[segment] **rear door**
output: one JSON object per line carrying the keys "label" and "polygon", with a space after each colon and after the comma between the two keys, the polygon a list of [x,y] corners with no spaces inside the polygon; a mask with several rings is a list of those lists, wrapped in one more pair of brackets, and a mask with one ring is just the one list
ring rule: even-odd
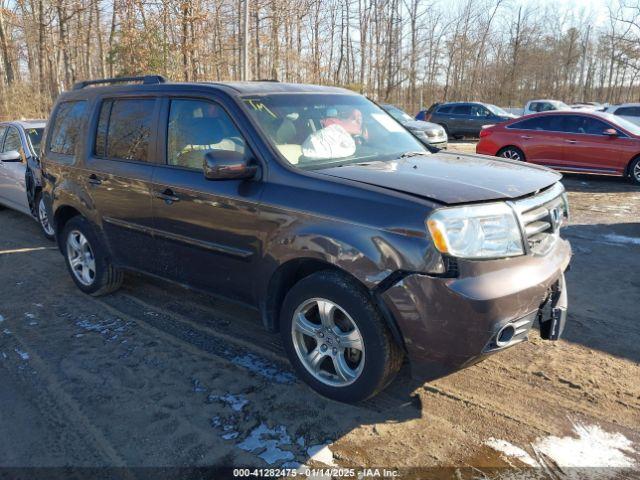
{"label": "rear door", "polygon": [[26,190],[26,153],[20,132],[16,126],[8,126],[6,132],[3,145],[1,152],[5,153],[13,151],[18,151],[21,155],[20,161],[4,161],[2,167],[3,178],[2,183],[3,198],[11,207],[25,213],[30,214],[30,210]]}
{"label": "rear door", "polygon": [[134,269],[150,271],[156,266],[156,249],[153,240],[153,224],[150,181],[157,157],[155,143],[160,101],[154,96],[132,97],[102,98],[98,103],[94,117],[94,141],[86,162],[85,187],[90,196],[99,215],[104,232],[116,262]]}
{"label": "rear door", "polygon": [[[604,121],[587,115],[576,115],[564,115],[564,129],[563,165],[567,168],[577,171],[583,171],[591,173],[610,174],[622,174],[630,158],[635,154],[634,143],[623,131]],[[615,136],[603,134],[606,129],[614,129],[619,133]]]}
{"label": "rear door", "polygon": [[258,202],[263,186],[262,182],[251,180],[228,180],[212,181],[205,178],[203,168],[205,153],[215,150],[232,150],[252,157],[251,148],[229,112],[235,105],[225,107],[213,99],[192,97],[171,97],[164,100],[163,122],[166,138],[162,141],[165,163],[156,167],[153,179],[153,210],[159,255],[157,264],[162,270],[159,274],[187,284],[246,302],[254,301],[253,280],[261,242],[258,214]]}
{"label": "rear door", "polygon": [[460,104],[453,107],[451,117],[453,126],[451,129],[451,134],[462,135],[466,135],[472,133],[473,129],[471,125],[471,104]]}
{"label": "rear door", "polygon": [[470,108],[470,117],[468,123],[469,130],[468,133],[469,135],[478,136],[480,131],[484,125],[491,124],[493,116],[489,110],[482,105],[478,104],[472,104]]}
{"label": "rear door", "polygon": [[544,115],[525,119],[510,125],[505,130],[510,132],[510,138],[512,144],[520,147],[525,155],[526,161],[537,164],[552,166],[562,164],[563,146],[563,135],[561,131],[561,127],[562,119],[557,115]]}

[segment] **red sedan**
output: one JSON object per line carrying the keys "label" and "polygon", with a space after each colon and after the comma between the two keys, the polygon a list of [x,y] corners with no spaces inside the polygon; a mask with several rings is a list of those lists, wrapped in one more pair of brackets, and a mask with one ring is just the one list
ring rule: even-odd
{"label": "red sedan", "polygon": [[502,157],[529,162],[568,172],[606,175],[627,176],[636,184],[640,184],[640,126],[610,114],[599,112],[554,111],[530,115],[485,128],[480,133],[480,140],[476,148],[477,153]]}

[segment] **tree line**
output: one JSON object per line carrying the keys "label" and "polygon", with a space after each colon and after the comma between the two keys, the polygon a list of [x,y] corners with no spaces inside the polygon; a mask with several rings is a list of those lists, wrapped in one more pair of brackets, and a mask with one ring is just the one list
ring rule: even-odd
{"label": "tree line", "polygon": [[380,101],[393,102],[413,112],[438,100],[482,100],[502,106],[522,106],[527,100],[538,97],[557,98],[568,102],[595,101],[614,103],[640,100],[640,0],[611,0],[606,19],[576,8],[560,12],[556,8],[505,0],[0,0],[0,117],[45,117],[55,97],[78,80],[150,73],[158,73],[178,81],[236,80],[244,78],[341,85]]}

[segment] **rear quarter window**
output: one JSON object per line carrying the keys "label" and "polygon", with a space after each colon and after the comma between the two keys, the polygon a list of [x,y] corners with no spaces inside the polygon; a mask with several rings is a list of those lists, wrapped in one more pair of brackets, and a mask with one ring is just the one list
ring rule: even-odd
{"label": "rear quarter window", "polygon": [[63,155],[74,155],[82,132],[82,128],[86,120],[85,114],[87,101],[82,100],[80,101],[71,101],[61,103],[56,110],[52,123],[49,147],[50,152]]}

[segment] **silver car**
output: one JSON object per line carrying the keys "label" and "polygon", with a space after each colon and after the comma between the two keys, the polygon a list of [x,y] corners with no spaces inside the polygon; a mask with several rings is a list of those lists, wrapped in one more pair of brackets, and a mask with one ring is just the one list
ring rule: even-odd
{"label": "silver car", "polygon": [[5,206],[34,217],[39,222],[45,236],[52,240],[54,236],[54,230],[49,220],[48,209],[41,194],[41,175],[39,159],[40,143],[45,126],[45,120],[26,120],[0,123],[0,206]]}

